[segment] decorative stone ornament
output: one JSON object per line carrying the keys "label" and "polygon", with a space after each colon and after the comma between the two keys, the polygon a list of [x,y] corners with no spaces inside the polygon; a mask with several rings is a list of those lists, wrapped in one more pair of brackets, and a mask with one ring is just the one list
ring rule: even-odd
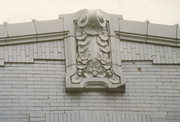
{"label": "decorative stone ornament", "polygon": [[110,30],[109,21],[107,18],[105,13],[100,10],[93,10],[89,11],[87,10],[83,10],[78,13],[78,17],[73,22],[74,31],[74,35],[65,41],[66,55],[66,91],[70,91],[97,90],[119,91],[124,92],[125,86],[122,79],[121,62],[119,59],[119,53],[117,47],[119,40],[114,37],[111,37]]}

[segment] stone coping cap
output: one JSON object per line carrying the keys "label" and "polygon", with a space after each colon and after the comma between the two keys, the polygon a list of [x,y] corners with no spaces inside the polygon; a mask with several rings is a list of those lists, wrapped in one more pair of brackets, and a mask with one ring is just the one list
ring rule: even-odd
{"label": "stone coping cap", "polygon": [[[63,18],[59,18],[61,19],[42,21],[35,21],[23,23],[11,24],[6,23],[1,25],[0,26],[0,39],[3,38],[14,37],[19,36],[23,36],[40,34],[53,33],[60,32],[64,31],[63,26],[68,26],[66,25],[63,25]],[[159,24],[149,23],[149,21],[140,22],[136,21],[124,20],[121,18],[119,18],[119,29],[116,31],[124,33],[130,33],[140,35],[150,36],[166,38],[178,39],[179,41],[180,37],[180,27],[177,26],[179,25],[165,25]],[[68,18],[71,19],[72,19],[71,23],[67,23],[72,25],[68,25],[69,26],[73,26],[73,24],[73,18]],[[114,16],[113,14],[109,14],[105,13],[106,14],[109,16]],[[111,24],[110,27],[111,28],[114,28],[114,25],[111,27]],[[63,17],[63,15],[60,16]],[[66,22],[64,23],[67,24]]]}
{"label": "stone coping cap", "polygon": [[20,36],[34,35],[39,34],[44,34],[51,33],[62,32],[63,30],[63,21],[62,19],[58,19],[56,20],[40,21],[27,22],[23,23],[11,24],[6,23],[2,25],[0,25],[0,38],[4,38]]}

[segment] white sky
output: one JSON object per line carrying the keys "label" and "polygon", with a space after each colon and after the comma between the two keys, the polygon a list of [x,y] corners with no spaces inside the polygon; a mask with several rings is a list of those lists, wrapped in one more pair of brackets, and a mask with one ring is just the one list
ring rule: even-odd
{"label": "white sky", "polygon": [[5,20],[9,23],[13,23],[26,22],[33,20],[31,19],[41,20],[45,20],[58,19],[58,15],[60,14],[69,13],[73,13],[85,8],[89,9],[93,9],[98,8],[108,13],[119,14],[123,15],[123,18],[127,20],[134,20],[141,21],[150,20],[151,23],[156,23],[173,25],[179,23],[180,25],[180,0],[0,0],[0,24],[2,24]]}

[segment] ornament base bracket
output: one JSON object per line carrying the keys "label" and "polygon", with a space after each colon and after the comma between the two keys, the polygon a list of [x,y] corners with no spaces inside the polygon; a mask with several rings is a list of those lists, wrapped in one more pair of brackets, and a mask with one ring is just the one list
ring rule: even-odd
{"label": "ornament base bracket", "polygon": [[83,85],[83,87],[79,86],[66,86],[66,90],[67,94],[69,91],[70,93],[73,92],[94,92],[94,91],[98,92],[102,92],[107,91],[105,92],[110,92],[115,93],[113,92],[124,93],[125,91],[125,84],[122,84],[116,87],[111,87],[113,88],[109,87],[104,87],[103,85],[99,85],[95,84],[97,85],[89,85],[84,87]]}

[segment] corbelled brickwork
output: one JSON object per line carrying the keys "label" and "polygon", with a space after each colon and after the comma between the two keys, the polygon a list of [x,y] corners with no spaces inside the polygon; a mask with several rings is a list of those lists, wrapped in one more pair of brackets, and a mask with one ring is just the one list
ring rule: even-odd
{"label": "corbelled brickwork", "polygon": [[25,63],[33,63],[35,59],[46,59],[51,60],[49,59],[59,60],[64,59],[64,45],[63,41],[59,40],[61,41],[57,41],[45,42],[40,43],[22,44],[17,45],[1,46],[0,49],[0,60],[2,60],[1,64],[0,65],[4,65],[4,62]]}
{"label": "corbelled brickwork", "polygon": [[121,40],[123,41],[120,41],[120,47],[121,59],[127,61],[153,61],[153,64],[180,64],[180,48],[167,46],[157,45],[148,44],[142,43],[134,43],[125,41]]}

